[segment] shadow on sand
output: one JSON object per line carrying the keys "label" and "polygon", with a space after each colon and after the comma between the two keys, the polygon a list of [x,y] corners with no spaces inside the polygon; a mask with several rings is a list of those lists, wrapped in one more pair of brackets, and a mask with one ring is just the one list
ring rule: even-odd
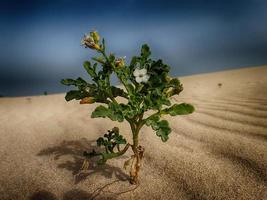
{"label": "shadow on sand", "polygon": [[[130,189],[120,192],[105,191],[103,190],[114,184],[121,181],[122,180],[116,180],[102,186],[98,188],[94,191],[91,193],[78,189],[73,189],[68,191],[63,194],[62,200],[97,200],[95,199],[102,200],[116,200],[116,196],[129,192],[134,191],[140,185],[137,185]],[[28,200],[59,200],[54,194],[48,191],[44,190],[39,190],[41,191],[37,191],[30,196]]]}
{"label": "shadow on sand", "polygon": [[[90,193],[79,189],[75,189],[68,191],[63,194],[62,200],[83,200],[106,199],[111,200],[116,199],[116,196],[125,193],[135,190],[139,185],[131,187],[129,187],[130,189],[121,192],[103,191],[110,186],[114,184],[122,181],[127,183],[129,179],[129,176],[123,172],[120,168],[109,165],[110,164],[98,165],[96,164],[97,158],[89,160],[91,164],[88,170],[81,172],[80,169],[82,165],[84,160],[83,153],[84,151],[99,150],[97,147],[92,147],[92,144],[96,141],[90,141],[84,138],[79,140],[65,141],[56,146],[47,148],[40,151],[37,155],[40,156],[53,156],[55,160],[59,160],[62,156],[69,158],[58,164],[58,167],[71,171],[75,178],[75,185],[89,176],[93,174],[99,174],[107,178],[111,179],[115,174],[116,180],[97,188],[94,192]],[[59,200],[54,194],[48,191],[44,190],[40,190],[32,194],[29,198],[29,200]]]}
{"label": "shadow on sand", "polygon": [[[93,200],[97,198],[99,194],[100,193],[95,194],[86,192],[87,191],[77,189],[73,189],[73,190],[68,191],[63,194],[62,200]],[[29,197],[29,200],[60,200],[54,194],[50,192],[45,190],[41,190],[36,192]],[[108,195],[109,196],[103,196],[103,195],[97,199],[101,200],[107,199],[105,200],[115,200],[116,198],[112,196]]]}
{"label": "shadow on sand", "polygon": [[123,172],[120,168],[109,165],[110,164],[98,165],[96,164],[97,158],[90,159],[90,165],[88,170],[81,172],[80,170],[84,160],[83,153],[85,151],[99,150],[98,147],[92,147],[92,143],[95,143],[95,141],[90,141],[84,138],[78,140],[68,141],[64,141],[57,146],[47,148],[40,151],[37,155],[40,156],[54,156],[54,160],[59,160],[62,156],[69,158],[67,161],[65,158],[63,163],[58,164],[58,167],[71,171],[75,178],[75,184],[76,184],[85,179],[89,176],[96,173],[101,175],[107,178],[112,178],[114,174],[118,180],[125,181],[129,180],[129,176]]}

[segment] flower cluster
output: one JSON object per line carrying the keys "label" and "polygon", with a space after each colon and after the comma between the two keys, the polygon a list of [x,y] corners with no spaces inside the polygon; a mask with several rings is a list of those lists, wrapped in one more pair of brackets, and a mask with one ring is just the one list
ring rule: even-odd
{"label": "flower cluster", "polygon": [[93,32],[88,33],[90,34],[84,35],[84,37],[81,42],[81,44],[85,46],[87,48],[95,49],[100,51],[101,50],[101,46],[99,46],[99,42],[100,38],[99,34],[95,31],[91,31]]}

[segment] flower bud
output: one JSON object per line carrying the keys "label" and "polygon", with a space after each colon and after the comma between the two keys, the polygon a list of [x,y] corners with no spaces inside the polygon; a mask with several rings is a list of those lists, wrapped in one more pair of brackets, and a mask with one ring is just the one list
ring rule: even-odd
{"label": "flower bud", "polygon": [[93,38],[95,43],[98,43],[100,39],[100,36],[97,31],[92,31],[91,33],[90,31],[90,36]]}
{"label": "flower bud", "polygon": [[117,127],[115,127],[111,130],[115,133],[119,133],[119,128]]}
{"label": "flower bud", "polygon": [[87,47],[92,49],[101,50],[101,48],[98,43],[99,36],[96,36],[96,34],[91,34],[92,32],[89,34],[91,35],[85,35],[81,42],[81,44],[85,46],[87,49]]}
{"label": "flower bud", "polygon": [[168,82],[169,82],[173,79],[169,76],[165,76],[165,80]]}
{"label": "flower bud", "polygon": [[120,57],[122,58],[117,58],[115,61],[115,66],[118,67],[122,67],[126,64],[125,63],[124,61],[125,57]]}
{"label": "flower bud", "polygon": [[82,99],[81,98],[80,104],[91,104],[95,102],[95,98],[91,97],[86,97]]}

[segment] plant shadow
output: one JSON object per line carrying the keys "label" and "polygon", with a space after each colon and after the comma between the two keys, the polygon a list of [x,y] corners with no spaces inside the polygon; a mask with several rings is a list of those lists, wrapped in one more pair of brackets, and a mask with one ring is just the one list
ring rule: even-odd
{"label": "plant shadow", "polygon": [[[77,189],[73,189],[64,193],[62,198],[61,200],[93,200],[97,199],[106,200],[116,200],[115,195],[102,195],[99,193],[93,194],[95,193],[89,193],[83,190]],[[33,193],[29,198],[29,200],[60,200],[60,199],[55,196],[55,194],[45,190],[41,190]]]}
{"label": "plant shadow", "polygon": [[[105,190],[109,187],[121,181],[122,180],[117,179],[100,187],[96,189],[91,193],[88,192],[80,189],[72,189],[68,191],[64,192],[62,199],[63,200],[94,200],[98,199],[105,200],[116,200],[116,197],[122,194],[134,191],[135,190],[139,187],[139,184],[126,190],[119,192],[113,192],[109,190]],[[29,198],[29,200],[59,200],[56,196],[55,194],[46,190],[41,190],[34,192]]]}
{"label": "plant shadow", "polygon": [[40,190],[42,191],[38,191],[32,194],[29,198],[29,200],[58,200],[56,196],[52,193],[45,190]]}
{"label": "plant shadow", "polygon": [[97,165],[97,157],[90,159],[90,164],[88,170],[81,170],[82,165],[84,161],[83,152],[86,151],[90,152],[94,149],[99,152],[100,148],[91,146],[96,142],[94,141],[90,141],[85,138],[83,138],[79,140],[63,141],[58,145],[53,147],[49,147],[40,151],[37,155],[40,156],[54,156],[54,160],[58,160],[63,157],[64,162],[58,163],[58,168],[62,168],[72,172],[72,173],[75,178],[75,184],[80,183],[78,182],[85,180],[89,176],[93,174],[99,174],[107,178],[112,178],[114,174],[116,178],[122,181],[125,181],[129,179],[129,176],[123,172],[120,168],[107,164],[101,165]]}

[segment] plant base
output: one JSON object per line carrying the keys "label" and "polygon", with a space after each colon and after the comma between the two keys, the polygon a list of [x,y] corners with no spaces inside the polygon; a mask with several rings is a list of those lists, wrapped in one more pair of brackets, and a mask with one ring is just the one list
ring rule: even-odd
{"label": "plant base", "polygon": [[130,177],[130,183],[133,184],[138,184],[139,182],[138,177],[141,165],[141,162],[143,158],[145,149],[143,148],[145,147],[139,146],[135,149],[133,149],[133,150],[135,154],[133,156],[133,161],[131,166]]}

